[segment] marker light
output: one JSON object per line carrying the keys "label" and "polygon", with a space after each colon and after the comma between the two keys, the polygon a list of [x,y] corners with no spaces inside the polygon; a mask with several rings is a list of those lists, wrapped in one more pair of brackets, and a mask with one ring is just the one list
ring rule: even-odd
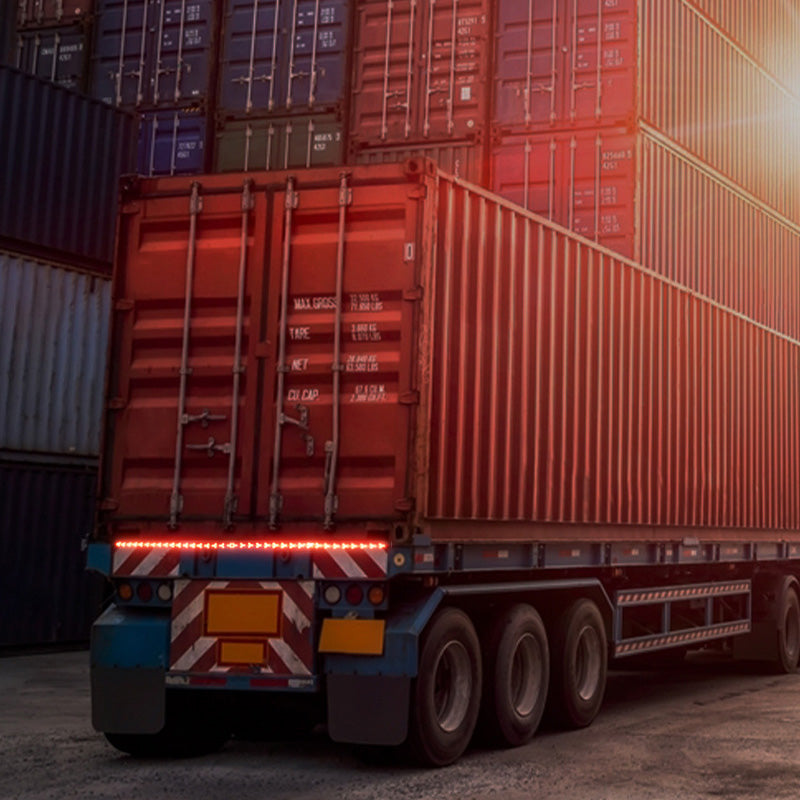
{"label": "marker light", "polygon": [[352,605],[359,605],[363,599],[363,589],[357,584],[350,584],[346,590],[345,596],[348,603]]}
{"label": "marker light", "polygon": [[386,542],[364,541],[347,541],[343,542],[327,541],[282,541],[278,540],[262,541],[239,540],[223,541],[140,540],[120,540],[115,543],[115,548],[123,550],[148,549],[166,549],[186,551],[240,551],[245,550],[312,551],[316,550],[333,551],[384,551],[388,548]]}
{"label": "marker light", "polygon": [[125,601],[130,601],[133,596],[133,590],[131,585],[127,583],[120,583],[117,588],[117,594],[120,600]]}
{"label": "marker light", "polygon": [[368,599],[371,604],[377,606],[381,604],[385,598],[385,590],[383,585],[373,585],[368,592]]}
{"label": "marker light", "polygon": [[336,605],[341,599],[341,590],[334,584],[329,584],[325,589],[323,593],[323,597],[326,603],[330,605]]}
{"label": "marker light", "polygon": [[157,598],[163,602],[169,602],[172,598],[172,587],[170,583],[165,582],[160,584],[157,589]]}

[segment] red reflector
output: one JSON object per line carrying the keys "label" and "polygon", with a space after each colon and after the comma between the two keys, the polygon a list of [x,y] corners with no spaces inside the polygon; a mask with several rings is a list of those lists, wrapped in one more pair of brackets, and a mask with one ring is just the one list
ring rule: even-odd
{"label": "red reflector", "polygon": [[359,605],[363,599],[363,589],[357,584],[351,584],[347,587],[345,596],[348,603],[352,605]]}
{"label": "red reflector", "polygon": [[148,602],[152,599],[153,593],[152,586],[147,582],[140,582],[137,587],[136,592],[138,597],[140,601],[144,602]]}
{"label": "red reflector", "polygon": [[189,680],[190,685],[203,686],[224,686],[227,682],[226,678],[220,677],[190,677]]}

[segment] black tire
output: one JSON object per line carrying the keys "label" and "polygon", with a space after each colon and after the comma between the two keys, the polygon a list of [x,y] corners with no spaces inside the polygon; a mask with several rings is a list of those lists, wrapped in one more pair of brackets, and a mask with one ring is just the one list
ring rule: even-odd
{"label": "black tire", "polygon": [[507,610],[495,621],[484,647],[485,665],[481,727],[490,741],[512,747],[520,746],[531,740],[539,726],[546,704],[550,674],[549,651],[545,627],[538,612],[529,605],[519,604]]}
{"label": "black tire", "polygon": [[548,700],[547,713],[550,720],[561,728],[579,728],[588,726],[598,714],[604,697],[607,674],[607,644],[604,624],[599,610],[592,600],[584,598],[573,603],[562,615],[551,632],[551,649],[550,692]]}
{"label": "black tire", "polygon": [[445,766],[457,760],[467,747],[474,731],[480,709],[481,681],[480,645],[473,625],[466,613],[454,608],[444,608],[436,614],[424,634],[421,642],[418,672],[412,692],[408,745],[413,756],[427,766]]}
{"label": "black tire", "polygon": [[783,583],[778,609],[778,623],[775,668],[780,673],[786,674],[793,673],[797,670],[800,659],[800,603],[795,585],[788,577]]}

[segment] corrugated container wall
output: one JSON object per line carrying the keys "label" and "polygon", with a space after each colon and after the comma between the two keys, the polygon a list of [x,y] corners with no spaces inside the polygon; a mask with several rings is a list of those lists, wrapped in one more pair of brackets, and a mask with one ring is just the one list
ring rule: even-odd
{"label": "corrugated container wall", "polygon": [[347,99],[352,11],[352,0],[324,0],[287,3],[274,0],[226,0],[224,14],[219,76],[220,81],[218,113],[221,118],[240,118],[246,115],[328,113],[342,107]]}
{"label": "corrugated container wall", "polygon": [[33,252],[47,259],[77,264],[88,269],[108,270],[112,261],[118,185],[120,174],[134,171],[134,118],[89,99],[51,85],[13,69],[0,67],[0,170],[6,189],[0,193],[0,246],[13,251]]}
{"label": "corrugated container wall", "polygon": [[99,451],[102,402],[110,313],[110,280],[104,278],[56,267],[0,252],[0,418],[0,453],[11,450],[43,454],[59,454],[71,457],[96,457]]}
{"label": "corrugated container wall", "polygon": [[797,80],[800,73],[800,52],[797,45],[800,40],[800,11],[796,2],[784,0],[692,0],[692,4],[709,17],[711,21],[729,34],[760,64],[796,93]]}
{"label": "corrugated container wall", "polygon": [[491,6],[488,0],[447,0],[419,3],[414,0],[357,0],[351,123],[352,139],[360,146],[397,145],[449,140],[480,139],[485,138],[490,96],[491,32]]}
{"label": "corrugated container wall", "polygon": [[210,0],[194,0],[182,3],[160,0],[98,0],[96,11],[95,43],[92,61],[91,94],[106,103],[123,108],[152,109],[175,106],[181,103],[207,101],[210,95],[216,66],[217,17],[215,4]]}
{"label": "corrugated container wall", "polygon": [[17,27],[20,28],[64,25],[86,17],[91,14],[93,4],[92,0],[17,0]]}
{"label": "corrugated container wall", "polygon": [[0,646],[18,646],[57,643],[83,642],[88,639],[92,620],[100,610],[103,587],[98,577],[86,573],[82,539],[91,531],[96,488],[96,465],[83,468],[0,462],[0,559],[4,573],[0,586],[0,606],[8,611],[0,615]]}
{"label": "corrugated container wall", "polygon": [[513,0],[500,0],[497,7],[497,48],[494,126],[504,134],[532,131],[549,132],[572,128],[631,126],[644,120],[784,215],[800,223],[800,197],[796,189],[800,176],[800,100],[742,51],[738,43],[715,26],[686,0],[589,0],[579,3],[562,2],[521,4]]}

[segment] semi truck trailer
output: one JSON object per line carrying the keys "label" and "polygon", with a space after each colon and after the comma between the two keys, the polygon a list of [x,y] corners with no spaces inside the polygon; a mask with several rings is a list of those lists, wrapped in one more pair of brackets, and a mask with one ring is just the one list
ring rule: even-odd
{"label": "semi truck trailer", "polygon": [[121,193],[98,517],[88,550],[88,566],[110,578],[114,599],[93,626],[91,650],[92,722],[116,748],[135,754],[199,752],[220,745],[233,730],[292,731],[320,720],[335,741],[402,749],[430,766],[456,761],[476,734],[508,747],[531,740],[545,713],[563,727],[586,727],[601,710],[609,662],[648,655],[654,659],[715,643],[786,673],[796,670],[800,653],[800,343],[418,158],[401,164],[126,181]]}

